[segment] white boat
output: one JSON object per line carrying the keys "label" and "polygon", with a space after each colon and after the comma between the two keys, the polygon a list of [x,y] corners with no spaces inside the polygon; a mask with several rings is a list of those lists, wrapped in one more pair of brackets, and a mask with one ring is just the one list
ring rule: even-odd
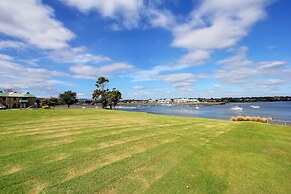
{"label": "white boat", "polygon": [[173,104],[168,104],[165,106],[173,106]]}
{"label": "white boat", "polygon": [[84,109],[85,107],[86,106],[81,107]]}
{"label": "white boat", "polygon": [[237,110],[240,111],[244,109],[238,106],[233,106],[235,107],[229,108],[233,110]]}
{"label": "white boat", "polygon": [[196,105],[195,109],[199,109],[198,105],[197,107]]}
{"label": "white boat", "polygon": [[249,107],[256,109],[262,108],[261,107],[256,105],[252,105]]}

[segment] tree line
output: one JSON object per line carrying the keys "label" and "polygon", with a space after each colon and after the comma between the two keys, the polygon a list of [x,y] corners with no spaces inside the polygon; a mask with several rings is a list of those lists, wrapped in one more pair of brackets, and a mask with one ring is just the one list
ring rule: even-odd
{"label": "tree line", "polygon": [[[108,108],[109,105],[109,109],[115,109],[115,107],[118,103],[120,100],[122,96],[121,92],[115,88],[111,89],[110,91],[107,87],[109,80],[104,77],[99,77],[96,82],[95,84],[96,88],[93,92],[92,95],[92,99],[93,99],[95,103],[100,103],[103,109]],[[70,90],[69,90],[59,94],[58,98],[50,97],[52,98],[45,98],[40,101],[40,106],[43,108],[48,108],[53,107],[57,105],[61,105],[65,104],[69,108],[78,101],[77,98],[77,93]]]}

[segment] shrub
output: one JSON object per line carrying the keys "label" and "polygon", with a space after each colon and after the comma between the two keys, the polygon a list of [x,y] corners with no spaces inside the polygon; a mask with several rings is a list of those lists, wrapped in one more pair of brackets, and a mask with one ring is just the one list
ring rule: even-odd
{"label": "shrub", "polygon": [[272,118],[255,117],[246,116],[243,116],[239,115],[241,116],[237,116],[235,117],[233,116],[229,119],[232,121],[249,121],[258,122],[267,123],[268,120],[272,120]]}
{"label": "shrub", "polygon": [[236,119],[233,115],[230,119],[230,121],[236,121]]}

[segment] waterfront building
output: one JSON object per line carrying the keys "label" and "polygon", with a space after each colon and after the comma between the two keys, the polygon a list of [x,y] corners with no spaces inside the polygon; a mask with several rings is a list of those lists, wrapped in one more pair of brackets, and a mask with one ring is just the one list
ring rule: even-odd
{"label": "waterfront building", "polygon": [[168,104],[172,102],[172,100],[170,99],[162,99],[158,100],[158,103],[163,104]]}
{"label": "waterfront building", "polygon": [[32,95],[28,92],[23,93],[11,92],[7,93],[2,91],[0,91],[0,104],[4,105],[5,107],[9,109],[12,108],[26,108],[34,105],[36,101],[36,97]]}
{"label": "waterfront building", "polygon": [[172,101],[174,101],[174,103],[199,103],[199,100],[192,98],[176,98]]}

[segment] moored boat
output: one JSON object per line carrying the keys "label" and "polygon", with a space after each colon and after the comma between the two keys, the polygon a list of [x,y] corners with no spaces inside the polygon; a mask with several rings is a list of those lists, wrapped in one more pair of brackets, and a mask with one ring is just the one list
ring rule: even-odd
{"label": "moored boat", "polygon": [[252,105],[249,107],[256,109],[262,108],[260,106],[256,105]]}
{"label": "moored boat", "polygon": [[229,109],[235,110],[239,110],[240,111],[244,109],[238,106],[235,106]]}

